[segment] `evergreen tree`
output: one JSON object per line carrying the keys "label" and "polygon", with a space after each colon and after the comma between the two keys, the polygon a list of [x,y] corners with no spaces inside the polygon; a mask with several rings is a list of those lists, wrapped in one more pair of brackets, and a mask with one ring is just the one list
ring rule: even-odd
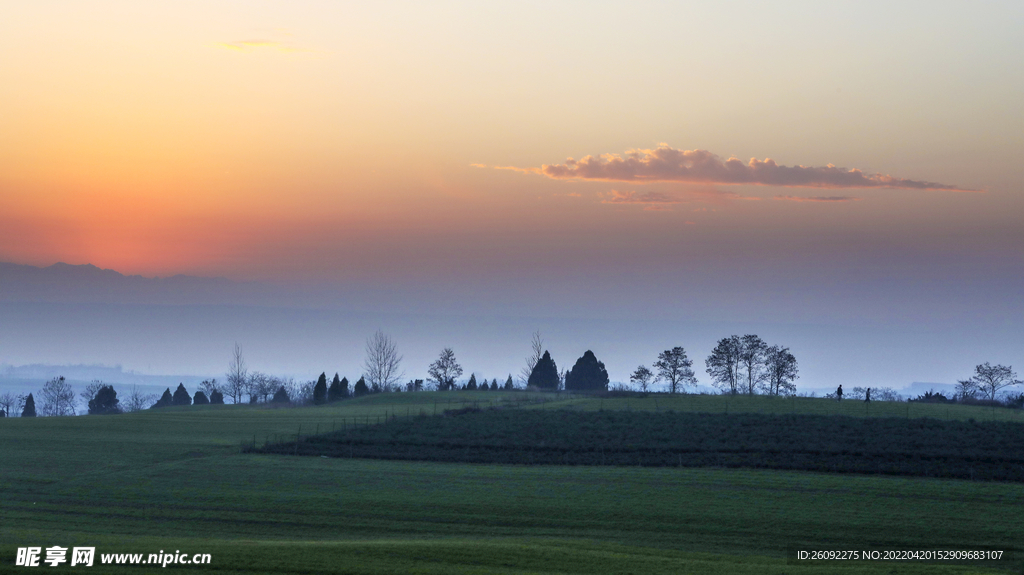
{"label": "evergreen tree", "polygon": [[342,377],[340,384],[340,399],[344,399],[348,398],[350,394],[349,387],[349,382],[346,377]]}
{"label": "evergreen tree", "polygon": [[21,416],[24,417],[36,417],[35,401],[31,393],[26,397],[23,410]]}
{"label": "evergreen tree", "polygon": [[210,401],[202,390],[197,390],[194,395],[193,400],[193,405],[205,405],[210,403]]}
{"label": "evergreen tree", "polygon": [[475,377],[475,373],[470,375],[471,376],[467,384],[466,385],[466,389],[469,390],[476,390],[477,388],[477,382]]}
{"label": "evergreen tree", "polygon": [[558,390],[559,378],[557,367],[549,352],[545,351],[541,358],[534,367],[528,379],[528,386],[546,390]]}
{"label": "evergreen tree", "polygon": [[118,405],[119,401],[115,391],[112,386],[102,386],[96,393],[95,397],[89,400],[88,405],[88,414],[114,414],[121,413],[121,409]]}
{"label": "evergreen tree", "polygon": [[223,405],[224,403],[224,398],[222,392],[218,390],[215,390],[211,392],[209,400],[210,400],[210,404]]}
{"label": "evergreen tree", "polygon": [[290,403],[290,399],[284,386],[282,385],[273,396],[272,401],[273,403],[284,404]]}
{"label": "evergreen tree", "polygon": [[484,378],[481,383],[478,384],[478,390],[489,391],[489,386],[486,380],[486,378]]}
{"label": "evergreen tree", "polygon": [[326,403],[327,399],[327,391],[326,374],[322,372],[318,379],[313,391],[313,398],[314,404],[319,405]]}
{"label": "evergreen tree", "polygon": [[369,389],[365,381],[365,377],[361,377],[356,383],[354,387],[354,396],[359,397],[365,395],[369,393]]}
{"label": "evergreen tree", "polygon": [[606,390],[609,382],[609,377],[603,362],[598,361],[595,355],[591,350],[587,350],[577,361],[571,370],[565,376],[565,390],[584,391]]}
{"label": "evergreen tree", "polygon": [[179,405],[186,406],[191,405],[192,400],[186,389],[184,387],[182,383],[180,383],[172,397],[172,405]]}
{"label": "evergreen tree", "polygon": [[344,398],[342,394],[342,388],[341,381],[338,374],[336,373],[327,391],[327,402],[334,402]]}
{"label": "evergreen tree", "polygon": [[491,384],[490,388],[492,391],[496,391],[499,389],[498,384],[496,378],[493,378]]}
{"label": "evergreen tree", "polygon": [[514,385],[513,380],[511,375],[509,373],[509,375],[504,385],[504,390],[509,391],[513,390],[514,389]]}
{"label": "evergreen tree", "polygon": [[155,404],[150,408],[159,408],[171,406],[173,404],[173,400],[172,395],[168,387],[165,391]]}

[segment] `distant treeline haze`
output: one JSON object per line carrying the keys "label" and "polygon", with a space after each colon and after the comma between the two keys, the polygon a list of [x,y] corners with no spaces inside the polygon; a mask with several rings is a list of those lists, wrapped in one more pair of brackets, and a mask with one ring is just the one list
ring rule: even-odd
{"label": "distant treeline haze", "polygon": [[[374,393],[468,390],[477,391],[519,390],[587,392],[616,391],[652,392],[659,383],[666,393],[685,393],[697,390],[698,382],[691,360],[681,345],[659,352],[651,365],[640,364],[631,374],[629,384],[610,384],[608,371],[592,350],[586,350],[569,369],[560,371],[538,331],[532,336],[530,353],[516,381],[510,373],[503,380],[480,378],[473,372],[463,381],[464,370],[451,347],[445,347],[428,367],[426,379],[409,379],[403,385],[405,374],[395,340],[379,330],[365,341],[363,372],[354,384],[337,373],[329,380],[325,371],[315,380],[298,382],[249,369],[240,344],[235,344],[224,380],[206,379],[193,394],[180,383],[173,392],[168,387],[160,397],[145,393],[133,386],[120,398],[114,387],[95,380],[77,395],[63,376],[48,381],[36,395],[0,394],[0,416],[66,416],[86,412],[90,414],[113,414],[161,407],[232,403],[258,403],[282,405],[321,405]],[[754,334],[721,338],[703,364],[711,385],[722,394],[744,394],[795,395],[799,369],[796,358],[788,347],[769,344]],[[1006,393],[1005,388],[1022,384],[1011,367],[986,363],[976,366],[973,376],[959,381],[952,397],[931,391],[915,399],[920,401],[980,403],[1021,407],[1024,403],[1024,393]],[[843,393],[841,387],[827,396],[838,400],[899,401],[904,399],[891,388],[853,388]]]}

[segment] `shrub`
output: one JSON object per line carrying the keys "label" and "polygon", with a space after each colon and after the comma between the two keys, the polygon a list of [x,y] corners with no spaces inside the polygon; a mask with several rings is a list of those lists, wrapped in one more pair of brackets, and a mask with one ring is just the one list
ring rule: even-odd
{"label": "shrub", "polygon": [[929,390],[915,398],[907,400],[911,401],[929,403],[947,403],[952,401],[941,393],[933,390]]}

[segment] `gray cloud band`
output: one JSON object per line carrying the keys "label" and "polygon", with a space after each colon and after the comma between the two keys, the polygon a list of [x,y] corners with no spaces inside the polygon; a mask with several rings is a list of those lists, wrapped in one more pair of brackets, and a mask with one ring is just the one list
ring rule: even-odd
{"label": "gray cloud band", "polygon": [[579,160],[570,158],[564,164],[544,165],[538,169],[527,170],[555,179],[614,181],[639,183],[678,182],[723,185],[756,185],[825,188],[887,188],[960,191],[977,191],[939,183],[900,178],[830,165],[822,167],[782,166],[770,159],[763,160],[751,159],[747,164],[735,158],[724,160],[707,150],[679,150],[663,144],[652,150],[632,150],[623,155],[608,154],[600,156],[587,156]]}

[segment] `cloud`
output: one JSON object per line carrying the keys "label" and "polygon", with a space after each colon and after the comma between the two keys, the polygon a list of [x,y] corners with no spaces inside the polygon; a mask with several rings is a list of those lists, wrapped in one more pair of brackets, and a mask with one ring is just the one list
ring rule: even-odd
{"label": "cloud", "polygon": [[648,192],[639,194],[635,191],[622,192],[617,190],[611,190],[610,194],[603,199],[601,203],[610,204],[632,204],[659,205],[663,206],[668,205],[682,203],[681,199],[659,192]]}
{"label": "cloud", "polygon": [[843,202],[858,201],[862,198],[849,196],[822,196],[806,197],[786,196],[780,195],[774,197],[775,200],[779,200],[799,202],[828,202],[826,203]]}
{"label": "cloud", "polygon": [[688,186],[673,194],[655,191],[644,192],[611,190],[608,194],[600,194],[602,198],[601,203],[608,204],[629,204],[644,205],[646,211],[665,211],[670,210],[672,205],[686,203],[698,202],[718,204],[722,204],[736,200],[760,200],[761,198],[753,196],[745,196],[729,191],[721,190],[712,186]]}
{"label": "cloud", "polygon": [[218,43],[217,46],[234,51],[243,52],[247,52],[259,49],[269,49],[287,53],[300,52],[311,52],[312,50],[294,47],[270,40],[246,40],[227,43]]}
{"label": "cloud", "polygon": [[736,158],[723,159],[707,150],[680,150],[661,143],[655,150],[630,150],[623,155],[605,154],[597,157],[588,155],[580,160],[569,158],[564,164],[544,165],[540,168],[505,168],[541,174],[554,179],[565,179],[643,183],[664,182],[678,182],[723,185],[757,185],[823,188],[886,188],[963,191],[976,191],[945,184],[907,179],[837,167],[830,164],[823,167],[781,166],[771,159],[760,160],[751,159],[747,164]]}
{"label": "cloud", "polygon": [[473,163],[469,165],[472,167],[479,168],[487,168],[489,167],[485,164]]}

